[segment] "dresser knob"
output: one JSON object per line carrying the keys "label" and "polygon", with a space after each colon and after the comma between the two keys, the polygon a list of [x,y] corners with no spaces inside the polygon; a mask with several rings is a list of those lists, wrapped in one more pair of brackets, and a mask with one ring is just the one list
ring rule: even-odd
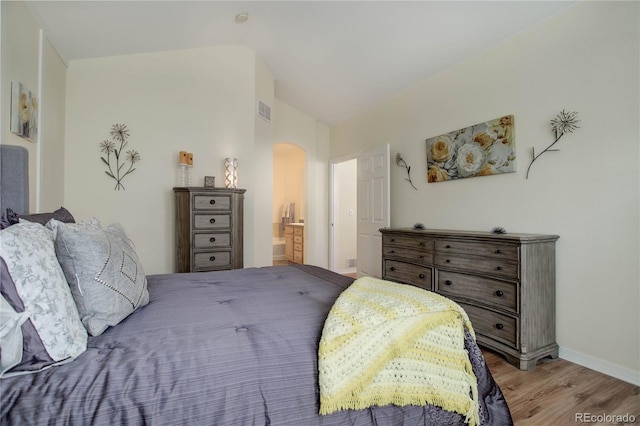
{"label": "dresser knob", "polygon": [[495,254],[502,254],[502,250],[498,249],[495,251]]}
{"label": "dresser knob", "polygon": [[498,266],[497,265],[496,270],[501,271],[503,270],[503,267],[502,266]]}
{"label": "dresser knob", "polygon": [[425,274],[421,273],[420,272],[419,277],[420,279],[424,279],[425,278]]}
{"label": "dresser knob", "polygon": [[390,250],[391,255],[392,254],[395,253],[395,250]]}
{"label": "dresser knob", "polygon": [[451,262],[450,259],[446,259],[445,261],[446,263],[450,263]]}
{"label": "dresser knob", "polygon": [[393,238],[390,239],[391,242],[395,242],[395,239]]}
{"label": "dresser knob", "polygon": [[503,324],[499,323],[498,323],[495,325],[496,329],[501,330],[504,328]]}
{"label": "dresser knob", "polygon": [[208,259],[212,262],[215,261],[216,257],[214,256],[212,256]]}
{"label": "dresser knob", "polygon": [[212,205],[213,205],[217,202],[215,201],[217,200],[213,199],[208,202]]}
{"label": "dresser knob", "polygon": [[426,257],[424,255],[420,255],[419,257],[420,259],[424,259]]}
{"label": "dresser knob", "polygon": [[446,245],[445,249],[446,248],[451,248],[451,246],[450,245]]}
{"label": "dresser knob", "polygon": [[390,269],[392,272],[396,270],[396,268],[392,266],[391,268],[390,266]]}
{"label": "dresser knob", "polygon": [[419,245],[420,247],[424,247],[425,246],[424,242],[420,242]]}
{"label": "dresser knob", "polygon": [[209,241],[212,243],[216,241],[215,237],[211,237]]}
{"label": "dresser knob", "polygon": [[450,286],[451,285],[453,284],[451,280],[447,280],[446,279],[445,284]]}
{"label": "dresser knob", "polygon": [[208,221],[212,224],[214,224],[216,222],[215,218],[212,218]]}
{"label": "dresser knob", "polygon": [[496,296],[501,297],[505,294],[504,293],[502,290],[498,290],[495,292]]}

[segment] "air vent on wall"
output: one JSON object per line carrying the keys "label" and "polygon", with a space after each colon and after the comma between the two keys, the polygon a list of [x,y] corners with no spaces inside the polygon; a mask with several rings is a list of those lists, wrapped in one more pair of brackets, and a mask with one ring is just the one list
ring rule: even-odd
{"label": "air vent on wall", "polygon": [[349,268],[355,268],[357,265],[357,260],[355,259],[346,259],[346,267]]}
{"label": "air vent on wall", "polygon": [[257,115],[262,118],[266,121],[270,123],[271,121],[271,107],[262,101],[258,99],[257,104]]}

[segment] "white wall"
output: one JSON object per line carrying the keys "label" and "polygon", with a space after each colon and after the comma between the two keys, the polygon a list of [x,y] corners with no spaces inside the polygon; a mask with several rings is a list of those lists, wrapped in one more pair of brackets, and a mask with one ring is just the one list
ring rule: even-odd
{"label": "white wall", "polygon": [[[277,140],[292,141],[306,150],[309,191],[307,224],[318,223],[320,228],[309,231],[306,258],[314,264],[327,265],[326,215],[327,169],[329,150],[329,130],[314,119],[275,99],[273,75],[252,50],[241,46],[228,46],[72,61],[68,68],[67,91],[67,134],[65,164],[65,205],[79,219],[96,215],[104,223],[121,222],[130,235],[147,273],[165,273],[174,271],[174,209],[172,188],[175,184],[179,150],[194,152],[194,185],[201,185],[206,174],[216,176],[216,185],[223,186],[224,157],[236,157],[239,161],[239,187],[245,189],[244,267],[271,265],[272,259],[272,212],[273,182],[272,145]],[[123,180],[126,190],[114,191],[115,182],[104,174],[105,168],[100,159],[99,143],[109,136],[110,126],[115,123],[126,123],[131,132],[128,149],[136,149],[141,156],[137,169]],[[256,116],[256,102],[258,98],[272,106],[272,124]]]}
{"label": "white wall", "polygon": [[[176,174],[179,151],[183,150],[194,153],[193,186],[202,186],[204,175],[216,176],[216,185],[223,186],[224,157],[234,157],[239,159],[239,187],[246,189],[245,200],[245,266],[251,266],[260,260],[255,251],[254,236],[261,227],[254,224],[256,212],[261,209],[257,183],[260,179],[257,154],[255,110],[256,86],[256,58],[254,52],[244,47],[228,46],[72,61],[69,65],[67,77],[67,111],[65,171],[65,205],[80,219],[96,215],[104,223],[121,222],[133,241],[147,273],[174,272],[174,201],[172,189],[177,183]],[[105,175],[106,168],[101,161],[99,143],[108,137],[113,123],[126,123],[131,133],[127,149],[135,149],[142,155],[135,171],[123,180],[126,190],[116,191],[114,181]],[[268,253],[270,257],[271,242],[269,229]]]}
{"label": "white wall", "polygon": [[[405,180],[404,168],[392,166],[391,205],[391,225],[402,228],[421,221],[428,227],[487,231],[500,225],[508,231],[555,234],[560,236],[557,246],[557,340],[561,347],[561,356],[636,383],[640,382],[639,249],[639,72],[639,2],[578,2],[558,15],[408,89],[332,129],[331,158],[388,143],[408,161],[417,192]],[[507,114],[514,114],[518,173],[427,184],[425,139]],[[581,128],[561,139],[558,152],[548,153],[536,161],[527,180],[524,180],[532,146],[539,152],[554,140],[548,122],[563,109],[578,111]]]}
{"label": "white wall", "polygon": [[[1,122],[0,129],[1,143],[26,147],[29,151],[30,203],[31,213],[55,210],[63,204],[64,188],[63,177],[65,101],[64,94],[65,90],[66,68],[54,48],[45,37],[40,35],[40,28],[23,2],[1,2],[1,54],[0,111]],[[40,111],[39,130],[39,138],[37,142],[30,142],[10,132],[11,81],[20,81],[38,99]]]}
{"label": "white wall", "polygon": [[36,22],[22,2],[1,2],[2,12],[2,35],[1,39],[2,65],[2,98],[1,114],[2,118],[2,144],[16,145],[26,147],[29,153],[29,164],[30,190],[29,205],[32,211],[36,210],[37,200],[36,191],[39,171],[36,165],[37,151],[37,145],[10,132],[11,81],[19,81],[37,97],[39,92],[39,28]]}
{"label": "white wall", "polygon": [[247,262],[245,266],[268,266],[273,264],[272,227],[271,217],[268,213],[272,208],[273,191],[271,178],[273,173],[273,166],[271,161],[274,129],[274,125],[257,116],[256,109],[258,99],[273,107],[275,100],[275,84],[273,75],[263,62],[256,55],[255,74],[255,91],[252,114],[255,128],[255,143],[250,162],[244,161],[252,169],[244,168],[245,174],[251,170],[254,174],[252,178],[254,194],[250,194],[250,200],[254,202],[253,211],[247,212],[254,217],[247,227],[245,221],[245,245],[250,239],[253,249],[253,253],[249,253],[249,257],[245,256]]}
{"label": "white wall", "polygon": [[334,192],[333,196],[335,201],[334,212],[334,247],[335,271],[340,272],[353,272],[353,268],[347,268],[347,259],[357,259],[357,158],[345,161],[334,164]]}
{"label": "white wall", "polygon": [[40,104],[42,111],[42,119],[40,125],[41,172],[40,177],[40,211],[45,212],[54,211],[63,205],[64,197],[65,143],[65,124],[66,66],[59,56],[55,49],[48,40],[44,37],[43,54],[43,82],[42,98]]}

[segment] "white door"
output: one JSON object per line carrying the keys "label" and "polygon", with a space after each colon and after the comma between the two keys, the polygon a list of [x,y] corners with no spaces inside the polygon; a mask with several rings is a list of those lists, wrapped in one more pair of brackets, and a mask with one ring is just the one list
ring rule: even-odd
{"label": "white door", "polygon": [[381,278],[382,274],[382,263],[381,258],[382,236],[378,229],[390,226],[390,146],[387,144],[383,146],[363,153],[358,156],[357,175],[357,196],[358,200],[357,209],[358,218],[357,227],[357,276],[371,276]]}

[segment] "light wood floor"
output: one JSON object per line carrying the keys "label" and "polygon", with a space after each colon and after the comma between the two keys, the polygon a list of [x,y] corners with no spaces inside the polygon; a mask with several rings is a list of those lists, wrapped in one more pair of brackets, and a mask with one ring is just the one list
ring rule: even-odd
{"label": "light wood floor", "polygon": [[[587,424],[589,425],[640,424],[640,387],[608,376],[562,359],[543,359],[531,371],[522,371],[507,363],[503,357],[493,352],[483,349],[483,354],[494,377],[504,394],[511,411],[515,425],[555,426]],[[613,417],[602,422],[592,419],[586,422],[587,412],[593,417],[606,415],[635,417],[635,421],[626,423]]]}

